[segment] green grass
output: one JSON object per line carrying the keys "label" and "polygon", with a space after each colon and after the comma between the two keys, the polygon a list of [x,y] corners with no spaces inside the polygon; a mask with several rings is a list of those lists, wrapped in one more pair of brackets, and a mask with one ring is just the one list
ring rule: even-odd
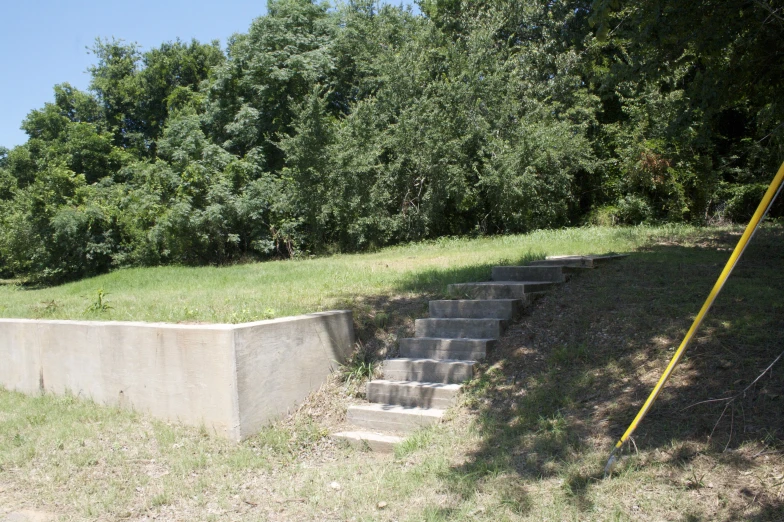
{"label": "green grass", "polygon": [[[122,269],[105,275],[55,287],[35,289],[12,283],[0,284],[0,317],[180,322],[238,323],[345,307],[353,308],[364,299],[416,294],[441,294],[449,283],[487,279],[492,265],[515,263],[554,254],[581,254],[634,251],[654,238],[681,237],[696,233],[694,228],[676,226],[660,227],[640,227],[627,228],[583,228],[536,232],[531,234],[474,239],[445,239],[390,248],[368,254],[342,255],[304,260],[279,261],[219,267],[161,267]],[[385,323],[383,316],[375,320]]]}
{"label": "green grass", "polygon": [[[303,404],[296,413],[238,445],[211,437],[203,430],[159,422],[139,413],[102,407],[74,397],[28,396],[0,389],[0,518],[8,511],[37,510],[69,520],[224,520],[491,521],[588,520],[779,521],[784,510],[784,361],[752,383],[782,350],[784,297],[784,227],[768,226],[757,235],[714,305],[698,337],[634,437],[636,447],[627,448],[611,479],[603,479],[602,470],[611,446],[623,432],[662,371],[721,270],[739,234],[739,229],[633,229],[617,240],[607,228],[540,234],[554,243],[557,237],[583,234],[586,251],[621,250],[637,249],[633,256],[577,276],[542,299],[508,329],[442,424],[413,434],[388,457],[333,444],[325,435],[340,425],[347,405],[356,400],[355,391],[338,377]],[[408,265],[408,277],[425,281],[420,288],[389,283],[365,294],[366,300],[387,292],[438,292],[426,281],[455,276],[444,268],[452,257],[486,255],[487,259],[525,257],[524,238],[512,238],[518,245],[508,248],[498,239],[478,241],[453,241],[392,249],[389,257],[405,263],[412,250],[432,268]],[[368,323],[380,332],[398,315],[397,300]],[[377,254],[311,260],[304,263],[369,263]],[[468,257],[464,266],[482,266],[486,261]],[[737,397],[724,412],[726,403],[705,400]],[[104,280],[107,306],[116,306]],[[209,270],[261,269],[264,265]],[[563,253],[557,245],[546,253]]]}

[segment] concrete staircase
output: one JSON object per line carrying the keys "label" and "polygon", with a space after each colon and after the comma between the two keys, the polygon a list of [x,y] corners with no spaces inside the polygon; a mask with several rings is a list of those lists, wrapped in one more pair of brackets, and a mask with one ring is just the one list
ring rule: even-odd
{"label": "concrete staircase", "polygon": [[387,452],[403,439],[405,433],[440,421],[446,409],[454,402],[464,383],[473,377],[476,363],[484,358],[503,333],[510,321],[514,320],[539,296],[567,280],[572,273],[592,268],[623,255],[600,256],[557,256],[534,262],[527,266],[500,266],[492,268],[492,281],[449,285],[447,293],[455,299],[429,301],[429,318],[415,320],[415,337],[398,340],[400,357],[383,361],[383,378],[368,383],[366,396],[368,404],[349,406],[346,419],[358,430],[333,433],[333,438],[376,451]]}

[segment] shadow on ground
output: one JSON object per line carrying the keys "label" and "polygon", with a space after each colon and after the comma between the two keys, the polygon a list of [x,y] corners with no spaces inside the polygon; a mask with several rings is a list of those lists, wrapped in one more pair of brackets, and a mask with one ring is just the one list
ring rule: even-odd
{"label": "shadow on ground", "polygon": [[[519,478],[508,496],[521,513],[530,505],[525,486],[541,479],[561,478],[563,495],[581,511],[592,510],[592,489],[614,487],[602,478],[602,468],[612,446],[629,424],[674,352],[721,271],[740,235],[720,233],[696,244],[659,243],[622,261],[576,276],[571,282],[541,300],[522,321],[512,327],[470,386],[465,405],[474,413],[481,442],[478,448],[444,477],[451,491],[470,499],[486,480],[506,473]],[[784,229],[772,226],[758,233],[715,304],[688,353],[634,437],[634,442],[612,480],[644,483],[653,488],[669,488],[685,493],[690,500],[680,513],[684,520],[783,520],[782,477],[784,423],[784,357],[769,371],[763,372],[784,349]],[[434,273],[431,279],[441,285],[458,281],[465,275],[489,274],[489,266],[460,273]]]}
{"label": "shadow on ground", "polygon": [[[448,298],[446,291],[449,284],[489,280],[492,268],[499,262],[477,264],[454,268],[437,268],[413,271],[396,285],[392,295],[356,297],[352,293],[337,297],[338,303],[336,307],[350,309],[354,312],[355,329],[358,340],[369,357],[379,360],[397,355],[397,339],[414,336],[414,321],[418,318],[427,317],[429,300]],[[500,263],[505,265],[524,265],[545,256],[541,253],[530,252],[514,259],[505,259]]]}

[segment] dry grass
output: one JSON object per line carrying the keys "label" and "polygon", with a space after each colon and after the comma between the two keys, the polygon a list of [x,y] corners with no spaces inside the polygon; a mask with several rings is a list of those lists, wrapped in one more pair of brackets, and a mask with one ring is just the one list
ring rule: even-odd
{"label": "dry grass", "polygon": [[[345,410],[361,388],[334,380],[303,404],[295,414],[239,445],[213,439],[201,430],[166,424],[130,412],[100,407],[76,398],[30,397],[0,390],[0,513],[26,509],[54,514],[63,520],[564,520],[784,520],[784,359],[750,385],[782,350],[784,297],[784,229],[772,226],[759,233],[717,302],[696,342],[639,431],[611,480],[600,475],[609,450],[636,412],[707,294],[737,238],[735,229],[714,229],[656,240],[630,258],[578,276],[537,303],[530,313],[512,327],[443,425],[412,435],[393,456],[381,456],[336,445],[324,435],[344,421]],[[396,331],[406,332],[425,306],[421,295],[408,294],[402,299],[368,297],[362,327],[365,346],[377,353],[393,354]]]}

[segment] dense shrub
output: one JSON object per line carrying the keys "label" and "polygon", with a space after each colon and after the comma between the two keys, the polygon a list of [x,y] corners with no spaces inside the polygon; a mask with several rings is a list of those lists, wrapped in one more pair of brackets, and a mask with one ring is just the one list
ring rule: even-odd
{"label": "dense shrub", "polygon": [[55,86],[54,101],[30,112],[22,125],[30,139],[12,150],[0,148],[0,275],[53,283],[132,265],[223,263],[244,258],[290,257],[310,253],[351,251],[447,235],[508,233],[594,222],[608,224],[674,221],[703,222],[720,208],[725,218],[744,222],[753,211],[784,149],[783,71],[774,58],[783,52],[784,21],[767,13],[765,1],[749,5],[741,0],[638,3],[625,1],[503,2],[422,0],[420,14],[366,0],[329,5],[308,0],[272,0],[267,15],[253,21],[247,33],[232,36],[225,53],[215,44],[169,42],[147,52],[118,40],[97,40],[90,89],[84,93],[66,84]]}

